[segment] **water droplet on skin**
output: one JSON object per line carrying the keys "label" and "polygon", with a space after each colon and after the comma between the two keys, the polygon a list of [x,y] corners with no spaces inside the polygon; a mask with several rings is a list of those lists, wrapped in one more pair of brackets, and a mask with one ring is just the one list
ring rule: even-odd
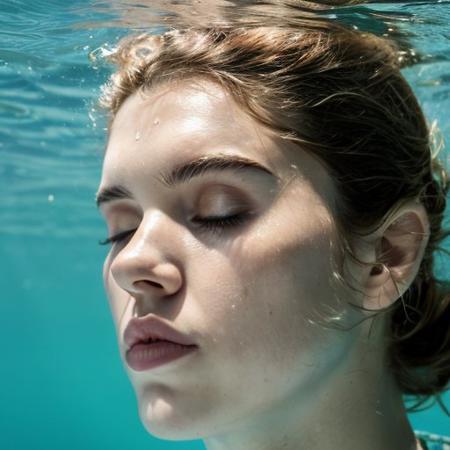
{"label": "water droplet on skin", "polygon": [[135,140],[138,141],[139,140],[141,136],[140,137],[140,133],[141,132],[137,131],[135,136]]}
{"label": "water droplet on skin", "polygon": [[231,307],[233,309],[235,309],[236,305],[234,304],[232,304]]}
{"label": "water droplet on skin", "polygon": [[158,125],[160,122],[160,120],[159,119],[155,119],[153,123],[154,125]]}

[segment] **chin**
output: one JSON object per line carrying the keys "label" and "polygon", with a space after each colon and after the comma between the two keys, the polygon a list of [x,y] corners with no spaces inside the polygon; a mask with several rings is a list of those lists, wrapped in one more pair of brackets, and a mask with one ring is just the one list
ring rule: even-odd
{"label": "chin", "polygon": [[190,414],[181,414],[176,412],[172,405],[166,403],[163,399],[159,398],[151,401],[141,401],[139,405],[139,416],[142,423],[147,432],[158,439],[174,441],[193,440],[201,439],[203,434],[199,431],[199,427],[195,425]]}

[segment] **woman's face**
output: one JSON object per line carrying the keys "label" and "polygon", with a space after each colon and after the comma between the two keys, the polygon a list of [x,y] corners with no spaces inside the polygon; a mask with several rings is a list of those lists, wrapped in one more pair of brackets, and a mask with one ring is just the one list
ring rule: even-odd
{"label": "woman's face", "polygon": [[[317,387],[330,378],[348,354],[355,340],[355,335],[326,329],[309,321],[334,308],[336,293],[331,284],[330,246],[335,230],[329,206],[333,200],[334,190],[330,177],[318,161],[293,144],[277,138],[247,115],[220,86],[207,80],[159,86],[146,94],[136,93],[128,98],[118,112],[112,126],[104,161],[100,191],[120,186],[122,191],[99,204],[111,236],[131,229],[124,239],[113,244],[105,262],[103,276],[117,332],[121,357],[136,393],[141,420],[150,433],[164,439],[194,439],[225,433],[237,427],[275,416],[288,400],[293,404],[305,404]],[[125,356],[124,330],[131,318],[149,315],[158,316],[191,339],[198,347],[195,351],[175,361],[149,370],[137,371],[128,366]],[[184,171],[185,179],[170,186],[161,182],[160,175],[202,157],[244,158],[266,168],[221,166],[194,173],[190,170]],[[209,229],[202,219],[235,216],[236,220]]]}

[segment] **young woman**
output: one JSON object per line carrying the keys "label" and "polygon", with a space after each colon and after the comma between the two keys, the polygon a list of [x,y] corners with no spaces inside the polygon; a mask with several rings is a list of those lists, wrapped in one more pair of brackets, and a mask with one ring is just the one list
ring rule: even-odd
{"label": "young woman", "polygon": [[317,22],[300,26],[225,26],[173,30],[162,35],[143,34],[123,39],[111,59],[119,66],[104,89],[100,103],[110,112],[107,144],[97,202],[107,223],[111,248],[104,265],[104,280],[116,328],[121,357],[136,393],[141,421],[151,435],[170,440],[202,439],[209,450],[418,450],[432,447],[414,433],[406,415],[403,393],[424,398],[441,393],[449,383],[449,285],[434,274],[434,254],[445,234],[441,227],[449,187],[447,174],[432,152],[432,138],[415,96],[399,71],[401,62],[394,45],[372,35],[347,30],[331,23]]}

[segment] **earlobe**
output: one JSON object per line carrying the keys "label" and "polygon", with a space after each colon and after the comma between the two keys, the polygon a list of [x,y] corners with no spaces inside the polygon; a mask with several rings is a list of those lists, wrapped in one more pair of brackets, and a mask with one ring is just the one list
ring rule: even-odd
{"label": "earlobe", "polygon": [[375,245],[376,260],[370,269],[366,279],[365,290],[364,307],[371,310],[377,310],[386,308],[393,304],[409,287],[417,275],[429,237],[429,223],[427,214],[422,204],[415,202],[404,206],[393,218],[378,231],[379,235]]}

